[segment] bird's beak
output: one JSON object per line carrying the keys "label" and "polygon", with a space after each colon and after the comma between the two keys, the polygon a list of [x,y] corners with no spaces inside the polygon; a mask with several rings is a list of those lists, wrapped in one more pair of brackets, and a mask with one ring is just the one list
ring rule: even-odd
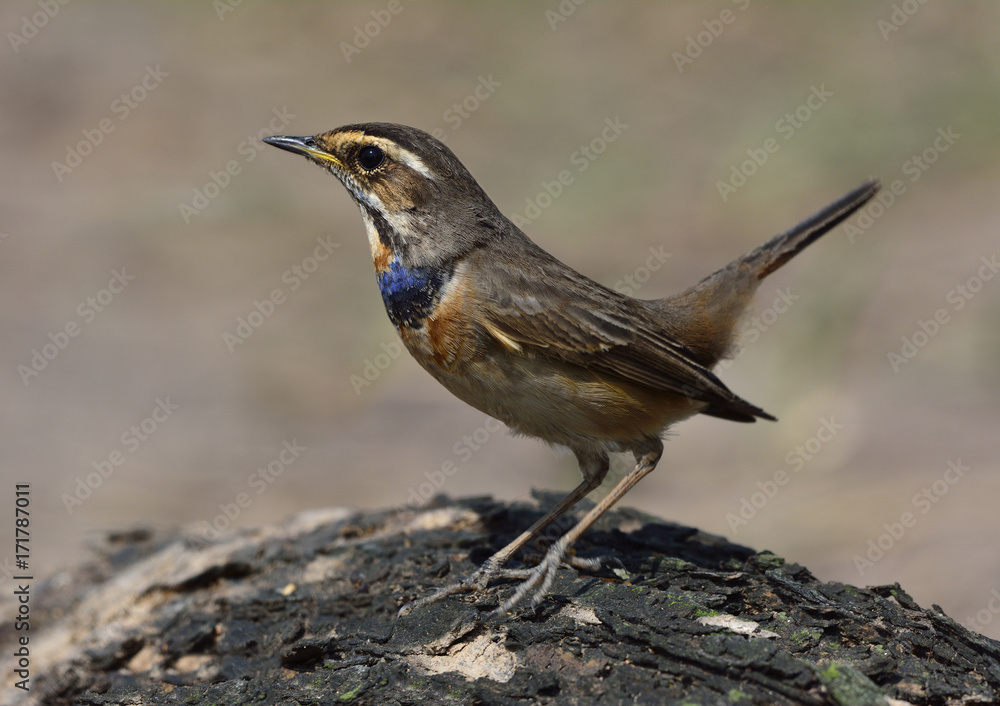
{"label": "bird's beak", "polygon": [[302,155],[313,160],[322,165],[334,165],[343,169],[343,164],[338,158],[319,148],[314,137],[279,136],[263,137],[262,139],[265,143],[283,150]]}

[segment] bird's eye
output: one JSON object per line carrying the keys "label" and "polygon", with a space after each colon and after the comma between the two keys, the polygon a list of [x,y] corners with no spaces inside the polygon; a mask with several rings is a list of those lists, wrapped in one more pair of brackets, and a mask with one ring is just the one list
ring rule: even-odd
{"label": "bird's eye", "polygon": [[307,138],[304,142],[305,146],[313,149],[317,148],[317,144],[314,138]]}
{"label": "bird's eye", "polygon": [[373,145],[367,145],[360,150],[357,157],[358,163],[362,168],[368,171],[374,170],[381,166],[385,159],[385,152],[380,148]]}

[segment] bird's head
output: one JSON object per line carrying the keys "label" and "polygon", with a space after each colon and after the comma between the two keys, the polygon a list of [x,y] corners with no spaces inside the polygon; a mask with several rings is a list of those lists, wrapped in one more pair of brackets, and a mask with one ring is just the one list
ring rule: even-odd
{"label": "bird's head", "polygon": [[426,264],[453,258],[469,250],[486,234],[496,233],[497,228],[481,228],[484,223],[499,225],[507,222],[469,172],[449,148],[426,132],[410,127],[388,123],[365,123],[346,126],[310,137],[278,136],[263,138],[267,144],[304,156],[333,174],[341,181],[360,208],[366,224],[376,266],[387,256],[405,259],[411,263]]}

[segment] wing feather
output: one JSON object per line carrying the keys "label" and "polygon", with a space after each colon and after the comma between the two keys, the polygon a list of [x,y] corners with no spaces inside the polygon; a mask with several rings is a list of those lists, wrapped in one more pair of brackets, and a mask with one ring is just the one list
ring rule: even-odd
{"label": "wing feather", "polygon": [[[479,285],[485,289],[480,300],[483,326],[497,340],[512,351],[552,357],[565,362],[651,388],[707,403],[706,414],[742,421],[753,421],[754,417],[773,418],[765,412],[735,395],[710,371],[697,362],[692,352],[670,335],[668,322],[660,321],[662,314],[647,307],[643,301],[630,298],[587,279],[555,260],[535,263],[538,277],[530,280],[524,273],[527,268],[511,268],[505,272],[480,278]],[[492,267],[501,265],[494,260]]]}

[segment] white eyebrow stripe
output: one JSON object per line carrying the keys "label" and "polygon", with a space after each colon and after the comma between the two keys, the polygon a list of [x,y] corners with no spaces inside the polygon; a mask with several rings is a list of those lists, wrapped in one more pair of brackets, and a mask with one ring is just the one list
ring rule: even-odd
{"label": "white eyebrow stripe", "polygon": [[403,148],[397,147],[397,158],[407,166],[421,174],[425,177],[430,179],[434,179],[436,175],[417,155]]}
{"label": "white eyebrow stripe", "polygon": [[362,142],[378,146],[394,159],[416,171],[426,178],[431,179],[435,179],[437,175],[428,167],[418,155],[402,147],[397,143],[385,138],[369,136],[364,136]]}

